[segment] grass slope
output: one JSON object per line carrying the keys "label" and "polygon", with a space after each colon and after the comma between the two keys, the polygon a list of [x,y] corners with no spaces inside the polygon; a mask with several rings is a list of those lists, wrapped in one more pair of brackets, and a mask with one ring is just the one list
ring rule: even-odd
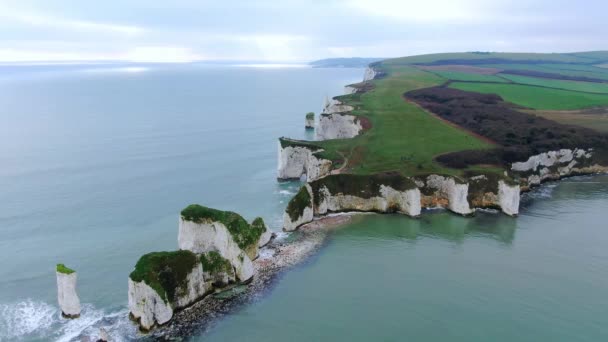
{"label": "grass slope", "polygon": [[[487,140],[459,127],[424,110],[416,104],[404,100],[403,94],[413,90],[439,86],[451,80],[451,87],[474,92],[498,94],[506,101],[531,109],[548,110],[571,110],[608,105],[608,84],[601,83],[603,79],[608,80],[608,70],[594,66],[608,62],[608,52],[560,54],[496,53],[475,52],[437,54],[388,59],[371,65],[383,76],[366,83],[366,92],[336,97],[341,101],[356,108],[351,114],[367,118],[371,128],[355,138],[308,142],[281,139],[281,146],[306,146],[315,150],[318,156],[333,160],[335,169],[343,165],[342,173],[363,175],[394,171],[407,176],[437,173],[461,176],[467,172],[501,172],[500,167],[487,165],[470,165],[465,169],[455,169],[435,161],[436,156],[469,150],[482,155],[498,147]],[[482,67],[509,70],[524,70],[551,75],[593,79],[600,83],[583,82],[542,78],[534,75],[509,75],[510,81],[501,75],[473,71]],[[508,82],[520,82],[528,85],[520,85]]]}
{"label": "grass slope", "polygon": [[451,88],[474,92],[499,95],[505,100],[528,108],[548,110],[569,110],[608,105],[608,95],[602,94],[594,94],[577,92],[573,91],[545,88],[533,86],[509,84],[471,83],[455,82],[450,85]]}
{"label": "grass slope", "polygon": [[436,155],[452,151],[490,148],[491,145],[477,138],[436,118],[414,104],[406,102],[402,95],[406,91],[434,86],[444,83],[444,79],[436,75],[408,66],[395,66],[382,64],[381,68],[388,73],[387,77],[374,81],[374,89],[355,100],[356,109],[353,114],[364,115],[371,121],[372,129],[352,139],[348,139],[321,141],[316,143],[329,151],[335,151],[347,157],[349,161],[347,167],[348,173],[365,174],[388,171],[398,171],[408,175],[432,172],[452,174],[460,174],[459,170],[446,169],[433,160]]}

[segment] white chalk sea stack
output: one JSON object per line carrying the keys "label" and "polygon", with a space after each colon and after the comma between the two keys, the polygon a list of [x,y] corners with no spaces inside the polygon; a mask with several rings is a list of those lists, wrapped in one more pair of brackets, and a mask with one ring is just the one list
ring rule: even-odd
{"label": "white chalk sea stack", "polygon": [[56,268],[56,273],[58,293],[58,302],[63,316],[67,318],[76,318],[80,316],[81,310],[80,300],[77,294],[76,288],[77,282],[77,273],[71,269],[62,264],[58,264]]}

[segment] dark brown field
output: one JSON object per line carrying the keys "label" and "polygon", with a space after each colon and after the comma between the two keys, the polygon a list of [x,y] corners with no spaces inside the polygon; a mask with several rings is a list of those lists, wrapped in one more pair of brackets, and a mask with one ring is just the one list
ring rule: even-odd
{"label": "dark brown field", "polygon": [[519,111],[515,105],[505,102],[498,95],[490,94],[482,94],[443,87],[432,87],[423,89],[411,91],[404,94],[407,99],[416,103],[436,115],[457,125],[496,142],[500,147],[490,150],[465,151],[445,154],[437,157],[438,161],[449,167],[464,168],[470,165],[506,165],[516,161],[526,160],[531,155],[563,148],[595,148],[601,152],[595,154],[599,157],[605,155],[603,151],[608,149],[608,135],[583,127],[563,124],[537,116]]}

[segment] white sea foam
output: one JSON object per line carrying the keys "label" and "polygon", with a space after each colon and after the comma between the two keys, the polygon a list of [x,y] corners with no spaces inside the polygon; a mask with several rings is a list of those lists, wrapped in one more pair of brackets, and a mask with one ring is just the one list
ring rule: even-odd
{"label": "white sea foam", "polygon": [[293,195],[296,193],[288,190],[281,190],[277,192],[282,195]]}
{"label": "white sea foam", "polygon": [[60,315],[59,310],[55,307],[43,302],[37,302],[29,299],[22,302],[10,304],[0,304],[0,341],[12,341],[34,333],[40,330],[45,330],[51,327],[58,314]]}
{"label": "white sea foam", "polygon": [[83,304],[81,315],[78,319],[65,319],[58,308],[44,302],[37,302],[29,299],[18,303],[0,305],[0,341],[18,341],[32,338],[50,340],[61,342],[79,341],[85,336],[94,341],[98,339],[100,328],[104,328],[110,336],[112,341],[126,341],[137,337],[137,329],[128,319],[128,309],[123,309],[107,314],[103,310],[97,309],[92,304]]}

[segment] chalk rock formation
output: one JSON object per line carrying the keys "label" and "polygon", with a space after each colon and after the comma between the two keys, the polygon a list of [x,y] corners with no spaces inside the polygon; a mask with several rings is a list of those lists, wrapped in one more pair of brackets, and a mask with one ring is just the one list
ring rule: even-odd
{"label": "chalk rock formation", "polygon": [[138,321],[142,329],[148,330],[157,325],[162,325],[171,319],[175,310],[189,306],[200,299],[207,293],[212,290],[217,277],[221,277],[226,282],[236,280],[231,270],[222,269],[204,270],[202,259],[205,255],[200,256],[188,251],[175,251],[173,252],[154,252],[142,256],[136,265],[135,270],[130,274],[128,282],[128,301],[130,313],[133,319]]}
{"label": "chalk rock formation", "polygon": [[280,138],[278,148],[278,158],[277,177],[279,180],[300,179],[304,174],[308,182],[325,176],[329,174],[331,170],[332,164],[331,160],[323,159],[317,155],[324,150],[315,146],[307,144],[299,144],[298,142]]}
{"label": "chalk rock formation", "polygon": [[351,115],[341,114],[335,113],[337,114],[321,114],[319,118],[319,124],[316,133],[318,141],[319,140],[337,139],[352,138],[358,135],[363,128],[358,117]]}
{"label": "chalk rock formation", "polygon": [[499,209],[504,213],[510,216],[514,216],[518,214],[520,195],[520,186],[512,180],[508,182],[500,176],[496,174],[479,174],[468,179],[469,188],[468,189],[468,199],[469,205],[473,208],[492,208]]}
{"label": "chalk rock formation", "polygon": [[510,216],[514,216],[518,214],[519,210],[520,198],[520,186],[506,183],[504,180],[500,180],[498,184],[499,185],[498,194],[499,205],[503,213],[504,213]]}
{"label": "chalk rock formation", "polygon": [[436,175],[428,175],[422,187],[422,197],[423,207],[444,207],[457,214],[466,215],[473,213],[468,202],[468,193],[469,183],[457,182],[455,178],[446,176]]}
{"label": "chalk rock formation", "polygon": [[312,190],[310,184],[306,184],[300,188],[300,189],[294,198],[289,203],[283,216],[283,229],[286,231],[292,231],[296,229],[300,226],[313,220],[313,211]]}
{"label": "chalk rock formation", "polygon": [[363,81],[367,81],[375,79],[377,75],[377,71],[372,67],[368,66],[365,71]]}
{"label": "chalk rock formation", "polygon": [[339,174],[326,177],[305,185],[290,202],[284,214],[284,230],[289,231],[294,230],[300,226],[312,221],[314,215],[323,215],[333,212],[356,211],[392,212],[398,212],[414,217],[420,215],[421,207],[420,192],[413,181],[408,178],[395,174],[381,174],[369,176],[364,176],[345,174]]}
{"label": "chalk rock formation", "polygon": [[357,93],[358,89],[358,88],[355,87],[350,85],[348,85],[344,87],[344,94],[347,95]]}
{"label": "chalk rock formation", "polygon": [[314,203],[314,214],[321,215],[331,212],[352,211],[397,212],[416,217],[420,215],[421,209],[420,191],[412,181],[402,176],[390,174],[383,174],[370,176],[344,175],[334,176],[312,183],[311,187],[317,195],[318,201]]}
{"label": "chalk rock formation", "polygon": [[56,268],[56,273],[58,292],[58,302],[63,316],[67,318],[76,318],[80,316],[81,308],[79,298],[76,291],[77,277],[77,273],[73,270],[68,268],[62,264],[58,264]]}
{"label": "chalk rock formation", "polygon": [[327,102],[327,99],[322,114],[344,113],[346,113],[354,110],[354,107],[344,104],[340,101],[335,99],[331,99],[333,100]]}
{"label": "chalk rock formation", "polygon": [[607,172],[608,168],[597,164],[593,163],[593,149],[562,149],[555,151],[551,151],[532,156],[527,160],[523,162],[516,162],[511,165],[511,170],[517,174],[521,175],[524,180],[523,186],[527,188],[538,185],[546,180],[556,180],[567,176],[579,174],[586,174],[598,172]]}
{"label": "chalk rock formation", "polygon": [[315,116],[313,112],[310,112],[306,114],[305,121],[305,128],[310,129],[314,129],[315,125]]}
{"label": "chalk rock formation", "polygon": [[221,256],[229,261],[234,268],[239,281],[245,282],[251,279],[254,271],[252,261],[258,254],[258,244],[262,235],[266,230],[263,220],[257,219],[250,225],[239,215],[233,212],[216,210],[198,205],[190,205],[182,211],[179,222],[178,245],[180,249],[187,250],[197,253],[204,253],[214,251],[218,252]]}

